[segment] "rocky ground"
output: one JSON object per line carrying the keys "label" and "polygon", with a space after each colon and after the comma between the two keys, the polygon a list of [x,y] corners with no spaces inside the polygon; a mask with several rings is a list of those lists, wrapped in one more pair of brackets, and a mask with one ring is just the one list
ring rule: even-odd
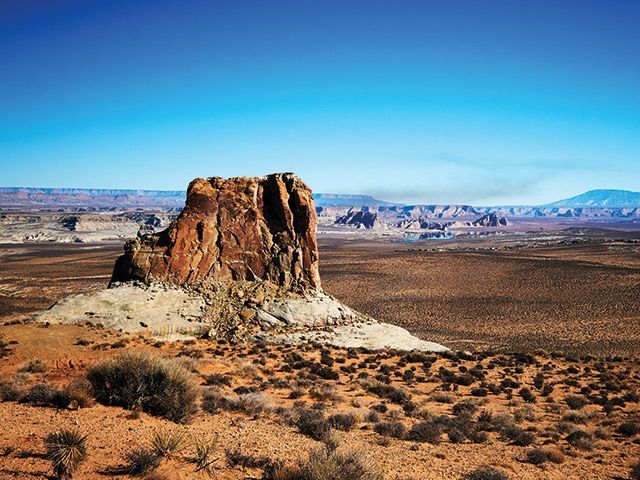
{"label": "rocky ground", "polygon": [[[0,440],[0,478],[51,478],[51,464],[45,457],[44,436],[60,428],[75,428],[87,436],[87,458],[78,471],[76,478],[137,478],[127,473],[131,452],[148,446],[154,435],[183,434],[184,443],[150,478],[210,478],[203,470],[195,474],[193,442],[217,439],[210,465],[211,478],[228,479],[272,478],[273,466],[299,463],[326,442],[371,458],[388,479],[461,479],[481,466],[491,466],[511,479],[630,479],[631,467],[640,457],[639,363],[619,358],[600,359],[485,353],[467,354],[408,354],[395,351],[369,352],[364,350],[280,345],[234,345],[203,340],[170,343],[86,326],[47,326],[31,324],[0,327],[2,346],[0,394],[0,420],[5,425]],[[143,412],[96,404],[80,381],[91,364],[129,351],[147,351],[158,356],[178,359],[190,369],[198,390],[198,411],[185,423],[177,423]],[[75,385],[70,402],[62,408],[60,397],[52,396],[51,389],[61,390],[69,384]]]}

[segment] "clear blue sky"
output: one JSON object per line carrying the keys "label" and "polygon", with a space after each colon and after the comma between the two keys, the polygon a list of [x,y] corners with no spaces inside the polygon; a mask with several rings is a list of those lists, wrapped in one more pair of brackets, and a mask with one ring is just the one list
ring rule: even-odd
{"label": "clear blue sky", "polygon": [[192,0],[188,1],[0,0],[0,186],[29,186],[182,189],[195,176],[260,175],[276,171],[296,171],[316,192],[365,193],[404,202],[467,202],[477,204],[518,204],[547,202],[595,188],[640,189],[640,0],[464,1]]}

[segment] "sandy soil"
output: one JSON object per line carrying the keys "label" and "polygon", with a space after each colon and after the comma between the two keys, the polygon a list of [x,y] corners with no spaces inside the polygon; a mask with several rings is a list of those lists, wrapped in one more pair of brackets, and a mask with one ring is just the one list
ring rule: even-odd
{"label": "sandy soil", "polygon": [[[0,442],[0,477],[10,479],[46,479],[52,472],[45,455],[44,436],[55,429],[74,427],[89,435],[88,444],[89,457],[78,472],[77,479],[131,478],[123,474],[109,473],[125,463],[124,456],[130,449],[147,445],[155,431],[185,432],[189,437],[219,438],[214,471],[220,480],[260,478],[260,469],[231,464],[224,451],[237,449],[247,456],[294,463],[322,444],[302,434],[286,420],[295,402],[323,411],[328,416],[337,412],[352,412],[357,421],[351,430],[334,432],[341,444],[365,450],[385,472],[388,480],[412,479],[431,480],[459,479],[479,465],[492,465],[516,480],[627,478],[631,465],[640,455],[639,437],[617,434],[620,423],[639,417],[640,409],[637,400],[628,400],[608,413],[592,402],[603,395],[613,398],[637,392],[640,385],[639,366],[636,362],[587,360],[577,361],[543,356],[527,357],[480,355],[449,359],[436,354],[414,359],[392,352],[375,355],[340,349],[326,349],[324,363],[339,376],[326,381],[311,373],[311,366],[322,360],[319,348],[295,348],[299,359],[309,362],[296,367],[292,360],[292,348],[285,346],[231,346],[207,341],[155,344],[152,340],[89,327],[65,326],[12,325],[0,327],[0,335],[10,350],[0,361],[1,378],[9,378],[28,362],[39,359],[49,365],[46,372],[18,374],[26,387],[43,381],[59,388],[84,374],[89,364],[129,349],[152,351],[160,355],[190,357],[202,385],[206,376],[215,373],[228,376],[231,385],[221,388],[229,396],[239,387],[255,388],[271,405],[256,415],[222,410],[216,413],[199,412],[190,424],[180,425],[142,413],[134,415],[120,408],[97,405],[73,410],[13,402],[0,402],[0,421],[4,426]],[[468,440],[453,444],[445,433],[433,443],[383,436],[375,431],[376,422],[368,417],[372,407],[385,404],[388,410],[378,414],[377,422],[398,422],[409,428],[425,419],[443,415],[454,419],[454,404],[467,399],[479,405],[470,422],[475,426],[481,412],[515,415],[517,427],[534,435],[530,446],[519,446],[496,431],[488,431],[486,440],[474,443]],[[411,408],[380,397],[365,387],[377,374],[410,397]],[[481,398],[470,392],[481,385],[498,387],[507,377],[532,390],[536,396],[534,403],[525,403],[516,389],[500,389]],[[564,452],[564,463],[546,463],[538,467],[526,461],[527,451],[540,446],[554,446]],[[170,465],[173,476],[161,478],[207,478],[193,473],[193,465],[187,462],[190,446]],[[597,435],[590,451],[574,447],[567,442],[567,432],[575,427]],[[485,379],[473,378],[471,386],[445,382],[445,371],[459,377],[471,369]],[[570,394],[591,399],[577,411],[571,410],[564,401]],[[548,396],[542,396],[533,379],[540,372],[554,391]],[[312,392],[328,390],[333,393],[320,397]],[[434,393],[444,395],[446,402],[435,400]],[[290,399],[292,390],[298,390],[298,400]]]}

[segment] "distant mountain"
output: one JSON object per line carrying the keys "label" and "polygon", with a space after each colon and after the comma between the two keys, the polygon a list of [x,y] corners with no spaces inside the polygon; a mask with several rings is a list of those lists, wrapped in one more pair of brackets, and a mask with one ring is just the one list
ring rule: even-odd
{"label": "distant mountain", "polygon": [[129,190],[117,189],[50,188],[49,188],[0,187],[0,206],[11,207],[62,207],[102,209],[107,208],[136,207],[149,207],[178,208],[183,206],[186,196],[184,191]]}
{"label": "distant mountain", "polygon": [[376,199],[369,195],[338,194],[326,193],[317,193],[312,195],[317,207],[357,206],[396,206],[401,204]]}
{"label": "distant mountain", "polygon": [[54,195],[84,195],[92,197],[101,196],[140,196],[156,198],[186,198],[185,191],[172,191],[152,190],[130,189],[96,189],[74,188],[42,188],[20,187],[0,187],[0,194],[22,194],[27,195],[31,194]]}
{"label": "distant mountain", "polygon": [[592,190],[577,196],[562,200],[546,205],[548,207],[583,208],[640,208],[640,192],[635,192],[624,190],[602,189]]}

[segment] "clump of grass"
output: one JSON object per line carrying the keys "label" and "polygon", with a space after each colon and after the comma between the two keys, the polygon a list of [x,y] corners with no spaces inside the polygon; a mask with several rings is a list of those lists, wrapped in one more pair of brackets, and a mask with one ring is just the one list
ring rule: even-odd
{"label": "clump of grass", "polygon": [[213,456],[217,449],[218,443],[218,438],[217,436],[211,439],[205,440],[200,437],[194,437],[193,442],[195,453],[191,461],[196,464],[194,472],[199,472],[203,471],[211,476],[213,472],[212,467],[216,459]]}
{"label": "clump of grass", "polygon": [[47,450],[47,458],[51,460],[56,478],[63,480],[71,479],[81,464],[87,457],[86,444],[87,436],[83,435],[77,430],[63,430],[52,433],[46,437],[45,442]]}
{"label": "clump of grass", "polygon": [[128,352],[107,360],[101,361],[90,368],[87,377],[92,386],[97,401],[106,405],[117,405],[131,410],[140,409],[152,415],[160,416],[176,422],[186,422],[197,410],[198,390],[194,375],[178,362],[142,352]]}
{"label": "clump of grass", "polygon": [[169,431],[159,431],[154,434],[151,441],[151,451],[157,456],[163,458],[169,458],[174,456],[184,448],[185,438],[182,433],[176,433]]}

